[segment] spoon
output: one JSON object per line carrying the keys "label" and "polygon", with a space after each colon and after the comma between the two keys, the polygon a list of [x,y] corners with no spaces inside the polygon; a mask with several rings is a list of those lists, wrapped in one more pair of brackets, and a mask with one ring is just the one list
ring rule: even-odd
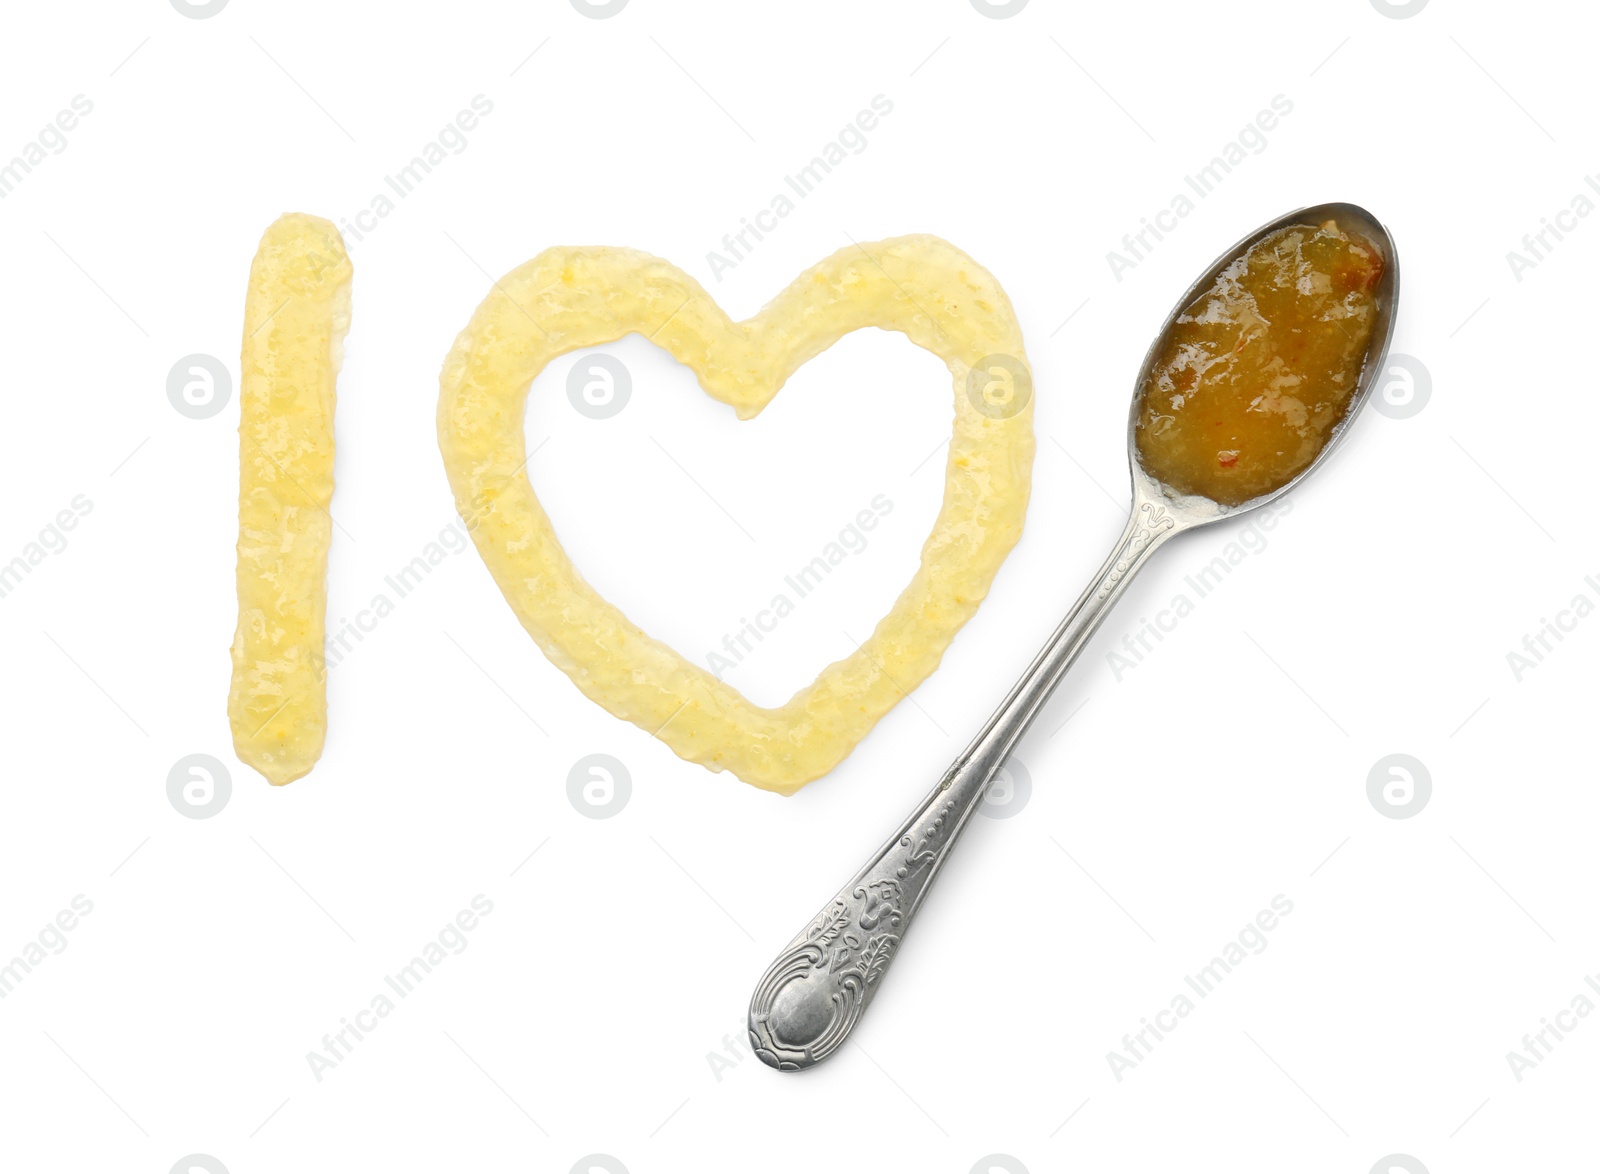
{"label": "spoon", "polygon": [[[749,1007],[748,1026],[756,1056],[781,1071],[800,1071],[816,1065],[841,1047],[874,997],[906,931],[959,836],[1027,728],[1152,552],[1180,533],[1241,516],[1284,495],[1326,461],[1363,408],[1382,370],[1392,334],[1399,283],[1398,261],[1391,236],[1374,216],[1354,204],[1329,203],[1294,211],[1257,229],[1220,256],[1178,301],[1145,356],[1136,385],[1127,431],[1133,502],[1128,525],[1098,573],[986,725],[903,824],[774,961],[759,981]],[[1268,234],[1295,225],[1319,225],[1329,219],[1362,236],[1380,252],[1385,270],[1375,290],[1374,319],[1358,384],[1344,414],[1310,464],[1276,489],[1232,507],[1203,496],[1183,495],[1149,475],[1141,461],[1136,433],[1142,389],[1181,313],[1210,288],[1221,272]]]}

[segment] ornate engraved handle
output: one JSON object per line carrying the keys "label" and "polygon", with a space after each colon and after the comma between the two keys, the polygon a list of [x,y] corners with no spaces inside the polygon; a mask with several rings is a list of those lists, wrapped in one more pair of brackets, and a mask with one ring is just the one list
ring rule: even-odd
{"label": "ornate engraved handle", "polygon": [[821,1062],[841,1046],[875,995],[916,912],[957,839],[1021,735],[1143,563],[1158,545],[1187,526],[1136,485],[1136,502],[1126,530],[1098,574],[985,727],[948,770],[940,783],[869,862],[818,914],[766,970],[751,999],[748,1024],[755,1053],[765,1064],[783,1071],[799,1071]]}
{"label": "ornate engraved handle", "polygon": [[786,1071],[798,1071],[824,1059],[841,1045],[871,1000],[917,908],[962,825],[975,807],[971,796],[983,794],[970,770],[959,788],[955,769],[854,879],[842,889],[768,969],[755,990],[749,1010],[749,1028],[755,1053],[768,1065]]}

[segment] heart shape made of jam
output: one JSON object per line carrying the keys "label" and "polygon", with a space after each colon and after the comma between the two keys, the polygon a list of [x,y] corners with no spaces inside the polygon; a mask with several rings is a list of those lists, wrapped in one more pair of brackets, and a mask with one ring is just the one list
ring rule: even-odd
{"label": "heart shape made of jam", "polygon": [[[458,509],[501,592],[546,656],[593,701],[658,738],[681,757],[786,795],[833,769],[890,709],[933,672],[956,633],[975,611],[1022,530],[1034,451],[1031,378],[1011,303],[993,277],[967,255],[936,236],[907,236],[843,249],[805,272],[754,317],[735,324],[693,278],[667,262],[636,250],[602,247],[548,248],[498,281],[455,342],[442,370],[438,422],[440,446]],[[524,401],[533,379],[556,356],[638,332],[694,371],[703,389],[747,420],[761,411],[798,367],[849,332],[868,327],[897,331],[944,360],[954,380],[954,416],[942,505],[913,578],[865,642],[778,708],[764,708],[642,631],[591,588],[569,561],[525,475]]]}

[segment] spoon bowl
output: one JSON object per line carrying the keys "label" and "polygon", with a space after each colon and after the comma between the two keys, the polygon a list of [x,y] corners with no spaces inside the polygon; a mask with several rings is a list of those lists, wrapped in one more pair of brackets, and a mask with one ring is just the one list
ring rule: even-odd
{"label": "spoon bowl", "polygon": [[[1186,529],[1238,516],[1280,499],[1324,463],[1343,440],[1355,418],[1360,414],[1383,372],[1393,333],[1400,281],[1399,260],[1391,234],[1377,218],[1357,204],[1333,202],[1300,208],[1257,228],[1221,254],[1188,288],[1162,323],[1141,364],[1129,410],[1127,444],[1136,510],[1145,501],[1164,503],[1179,528]],[[1229,507],[1204,496],[1179,493],[1146,471],[1139,450],[1137,432],[1143,389],[1160,359],[1163,346],[1183,312],[1211,288],[1221,274],[1262,239],[1279,230],[1300,225],[1313,226],[1335,219],[1344,230],[1357,233],[1377,249],[1385,267],[1374,292],[1375,315],[1357,387],[1317,456],[1281,487]]]}

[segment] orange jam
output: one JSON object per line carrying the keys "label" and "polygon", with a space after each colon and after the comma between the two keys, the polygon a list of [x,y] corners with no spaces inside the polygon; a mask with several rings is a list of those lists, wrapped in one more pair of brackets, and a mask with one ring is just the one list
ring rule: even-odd
{"label": "orange jam", "polygon": [[1225,505],[1237,505],[1282,487],[1317,458],[1357,389],[1376,312],[1374,291],[1385,269],[1377,249],[1361,237],[1341,232],[1332,219],[1319,227],[1293,226],[1270,233],[1224,269],[1213,284],[1179,314],[1142,389],[1136,433],[1141,461],[1148,474],[1180,493],[1202,495]]}

